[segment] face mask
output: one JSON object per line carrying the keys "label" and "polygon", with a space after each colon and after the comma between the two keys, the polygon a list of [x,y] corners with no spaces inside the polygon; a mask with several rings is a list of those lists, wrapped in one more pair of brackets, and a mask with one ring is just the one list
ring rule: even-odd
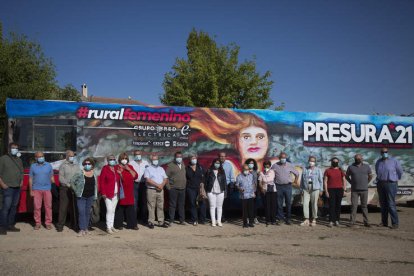
{"label": "face mask", "polygon": [[248,164],[249,169],[253,169],[254,168],[254,164]]}
{"label": "face mask", "polygon": [[159,160],[152,160],[152,164],[155,166],[158,166],[159,162]]}
{"label": "face mask", "polygon": [[84,167],[85,171],[90,171],[92,169],[92,165],[90,164],[86,164]]}
{"label": "face mask", "polygon": [[191,163],[192,165],[196,165],[197,163],[197,159],[191,159]]}
{"label": "face mask", "polygon": [[182,158],[181,157],[177,157],[176,159],[175,157],[175,161],[179,164],[181,164],[182,160]]}
{"label": "face mask", "polygon": [[384,152],[381,154],[384,159],[388,158],[388,152]]}
{"label": "face mask", "polygon": [[122,159],[121,162],[121,164],[126,165],[128,162],[128,160],[126,159]]}
{"label": "face mask", "polygon": [[37,161],[40,165],[41,164],[45,162],[45,158],[43,157],[39,157],[38,159],[37,157]]}
{"label": "face mask", "polygon": [[286,158],[282,158],[281,160],[280,158],[280,163],[285,164],[286,162]]}
{"label": "face mask", "polygon": [[271,169],[267,167],[266,167],[265,170],[265,172],[267,172]]}
{"label": "face mask", "polygon": [[72,156],[71,155],[68,159],[69,162],[72,163],[74,162],[74,157]]}
{"label": "face mask", "polygon": [[142,160],[142,156],[140,155],[135,155],[134,158],[135,161],[139,161]]}
{"label": "face mask", "polygon": [[246,170],[242,172],[245,174],[243,175],[248,175],[250,173],[248,172],[250,171]]}
{"label": "face mask", "polygon": [[19,152],[15,155],[20,158],[21,157],[21,153]]}
{"label": "face mask", "polygon": [[310,160],[309,165],[310,167],[314,167],[315,166],[315,162],[311,161]]}
{"label": "face mask", "polygon": [[11,148],[11,155],[16,156],[18,152],[18,149],[16,148]]}
{"label": "face mask", "polygon": [[338,162],[331,162],[332,167],[338,167]]}
{"label": "face mask", "polygon": [[361,164],[362,162],[362,160],[360,159],[355,159],[355,163],[357,164]]}
{"label": "face mask", "polygon": [[114,160],[109,160],[109,162],[108,162],[110,166],[115,166],[116,165],[116,161]]}
{"label": "face mask", "polygon": [[220,165],[219,163],[215,163],[214,166],[215,169],[217,169],[221,166]]}

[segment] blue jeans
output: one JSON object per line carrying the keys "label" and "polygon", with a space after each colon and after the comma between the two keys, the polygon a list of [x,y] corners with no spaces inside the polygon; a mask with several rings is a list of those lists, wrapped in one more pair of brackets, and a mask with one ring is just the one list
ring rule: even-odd
{"label": "blue jeans", "polygon": [[3,191],[3,204],[2,208],[0,212],[0,226],[7,228],[11,226],[15,225],[15,217],[20,196],[20,188],[8,188],[4,190]]}
{"label": "blue jeans", "polygon": [[[283,184],[285,185],[276,184],[277,194],[278,217],[280,221],[281,220],[290,221],[291,217],[291,210],[292,190],[292,185],[290,184]],[[284,216],[283,211],[283,202],[285,202],[286,208],[286,216]]]}
{"label": "blue jeans", "polygon": [[377,184],[377,190],[379,198],[381,210],[382,223],[384,226],[388,225],[388,214],[390,214],[391,220],[392,225],[398,225],[399,223],[398,215],[396,207],[395,198],[397,191],[398,186],[397,182],[391,182],[379,181]]}
{"label": "blue jeans", "polygon": [[91,208],[93,203],[94,197],[95,196],[92,196],[87,198],[83,197],[78,197],[77,199],[77,203],[79,218],[79,229],[84,231],[88,230],[89,223],[91,215]]}

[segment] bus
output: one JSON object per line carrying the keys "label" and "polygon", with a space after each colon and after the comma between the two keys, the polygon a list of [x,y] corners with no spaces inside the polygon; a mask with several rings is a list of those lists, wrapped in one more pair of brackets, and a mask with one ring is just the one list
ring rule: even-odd
{"label": "bus", "polygon": [[[392,155],[400,161],[405,172],[399,183],[397,202],[405,202],[414,200],[414,162],[413,133],[414,117],[297,112],[250,109],[252,110],[211,108],[135,105],[110,103],[7,99],[6,104],[7,119],[6,143],[14,142],[18,143],[24,165],[27,170],[34,159],[34,152],[43,151],[46,159],[56,171],[65,157],[65,151],[69,149],[75,151],[78,164],[86,157],[92,157],[96,160],[98,172],[106,162],[106,155],[127,152],[132,155],[132,150],[140,149],[146,157],[153,153],[158,154],[162,166],[172,161],[175,152],[181,151],[185,157],[197,152],[199,163],[207,169],[220,152],[225,152],[237,175],[241,170],[242,164],[249,158],[256,160],[260,171],[264,161],[269,160],[273,163],[277,162],[279,153],[284,151],[288,156],[288,160],[301,170],[310,155],[317,157],[317,165],[323,169],[329,167],[331,157],[337,157],[343,170],[352,164],[355,154],[360,153],[375,173],[375,163],[380,157],[380,148],[387,147]],[[18,212],[30,211],[30,200],[27,194],[27,176],[26,174]],[[369,205],[379,205],[375,178],[369,185]],[[301,204],[300,187],[294,187],[293,204]],[[237,193],[230,193],[232,207],[239,208],[240,204]],[[350,192],[346,191],[342,205],[351,205]],[[186,164],[190,160],[183,158]]]}

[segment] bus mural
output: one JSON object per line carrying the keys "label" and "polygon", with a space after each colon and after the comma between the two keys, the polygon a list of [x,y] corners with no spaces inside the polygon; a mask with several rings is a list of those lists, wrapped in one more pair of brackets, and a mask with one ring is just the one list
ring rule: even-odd
{"label": "bus mural", "polygon": [[[32,161],[34,152],[40,150],[45,152],[46,159],[57,169],[64,158],[65,150],[70,149],[76,152],[79,164],[87,155],[96,158],[98,171],[105,163],[106,155],[132,151],[139,148],[146,155],[158,153],[161,165],[172,161],[174,152],[182,151],[185,158],[192,153],[198,153],[200,163],[205,169],[221,150],[226,152],[236,174],[240,172],[242,163],[249,158],[256,159],[261,171],[263,160],[277,161],[279,152],[287,152],[290,161],[299,168],[307,162],[309,155],[315,155],[321,168],[329,168],[331,158],[335,156],[339,159],[344,170],[351,164],[356,153],[360,153],[373,170],[381,147],[388,147],[390,151],[401,163],[404,169],[404,174],[399,184],[397,202],[413,201],[414,178],[413,117],[293,112],[265,110],[248,110],[186,107],[146,106],[81,102],[25,100],[7,99],[6,104],[8,120],[7,143],[14,142],[19,144],[24,164],[27,168]],[[371,181],[369,191],[369,204],[378,205],[375,181]],[[343,205],[350,205],[350,191],[343,199]],[[294,203],[300,203],[300,196],[295,196]],[[27,182],[23,188],[23,199],[26,187]],[[295,189],[294,194],[299,195],[299,190]],[[237,195],[233,195],[234,201],[237,201]],[[24,208],[18,210],[25,212]]]}

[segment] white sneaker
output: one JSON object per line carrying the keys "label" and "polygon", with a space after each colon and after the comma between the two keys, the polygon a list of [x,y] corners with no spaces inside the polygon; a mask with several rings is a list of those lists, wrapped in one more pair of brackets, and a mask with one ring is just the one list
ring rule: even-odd
{"label": "white sneaker", "polygon": [[301,223],[300,226],[309,226],[309,220],[307,219]]}
{"label": "white sneaker", "polygon": [[120,231],[114,228],[111,228],[112,232],[116,233]]}
{"label": "white sneaker", "polygon": [[224,227],[223,226],[221,222],[219,222],[216,224],[220,227]]}
{"label": "white sneaker", "polygon": [[254,224],[260,224],[260,223],[256,217],[254,220]]}
{"label": "white sneaker", "polygon": [[333,222],[329,222],[329,225],[328,225],[331,229],[333,227],[334,223]]}
{"label": "white sneaker", "polygon": [[317,223],[316,224],[316,220],[313,220],[311,224],[312,227],[315,227]]}
{"label": "white sneaker", "polygon": [[216,222],[212,222],[211,225],[212,227],[216,227]]}
{"label": "white sneaker", "polygon": [[109,228],[105,231],[109,234],[114,234],[114,231],[113,233],[112,229]]}
{"label": "white sneaker", "polygon": [[77,235],[77,237],[83,237],[85,234],[86,233],[82,230],[80,230]]}
{"label": "white sneaker", "polygon": [[340,225],[339,221],[336,221],[335,224],[335,226],[340,226]]}

